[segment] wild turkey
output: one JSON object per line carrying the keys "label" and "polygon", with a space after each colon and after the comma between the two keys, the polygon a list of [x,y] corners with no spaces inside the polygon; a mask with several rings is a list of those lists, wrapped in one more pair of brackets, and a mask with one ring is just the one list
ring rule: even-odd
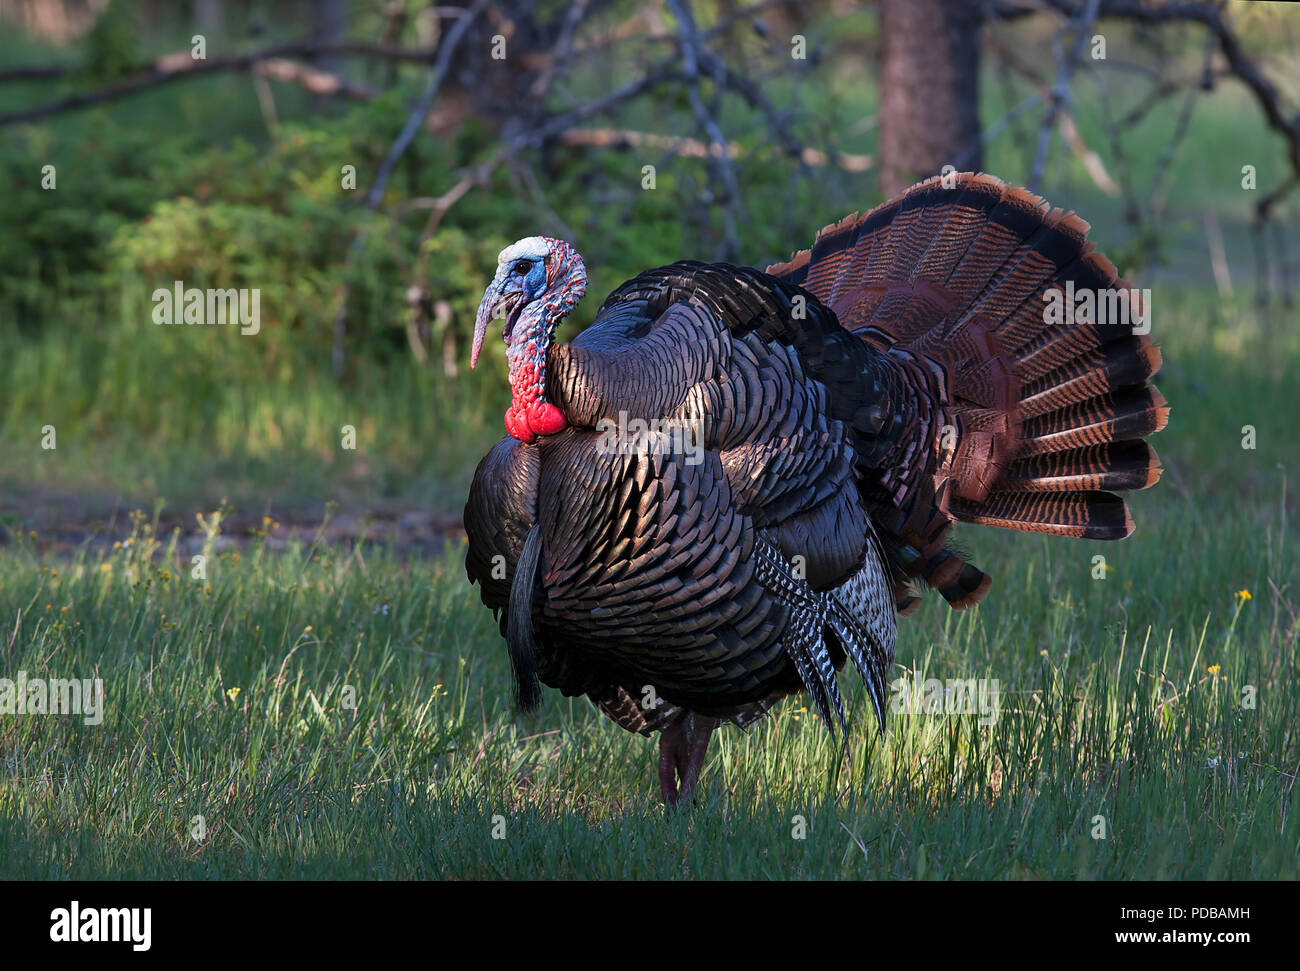
{"label": "wild turkey", "polygon": [[[477,315],[472,364],[476,363],[490,318],[503,316],[513,400],[504,420],[509,434],[480,462],[465,510],[468,572],[507,638],[520,706],[536,706],[539,680],[569,696],[582,694],[628,731],[660,734],[659,780],[666,803],[690,802],[713,728],[722,720],[748,725],[788,693],[806,689],[831,735],[847,724],[835,672],[850,660],[864,680],[883,732],[896,617],[914,607],[913,584],[933,586],[956,609],[982,601],[992,579],[946,546],[954,521],[1096,539],[1125,538],[1134,528],[1119,491],[1150,487],[1162,470],[1145,437],[1166,424],[1167,402],[1148,382],[1161,363],[1158,349],[1134,328],[1091,315],[1071,325],[1048,323],[1051,292],[1123,291],[1118,309],[1138,311],[1112,265],[1086,241],[1087,223],[985,174],[922,182],[894,201],[823,229],[811,249],[766,270],[686,261],[644,272],[609,295],[591,326],[566,345],[551,344],[554,329],[586,291],[585,265],[568,243],[544,237],[525,238],[504,250]],[[645,431],[634,419],[669,421]]]}

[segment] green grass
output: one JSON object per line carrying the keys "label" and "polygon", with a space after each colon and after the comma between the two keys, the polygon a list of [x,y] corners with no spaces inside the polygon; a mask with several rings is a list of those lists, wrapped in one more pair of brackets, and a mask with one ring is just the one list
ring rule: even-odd
{"label": "green grass", "polygon": [[[238,334],[154,328],[145,305],[119,311],[124,325],[105,336],[28,340],[0,326],[0,357],[7,361],[6,414],[0,417],[0,492],[23,494],[31,490],[62,495],[86,515],[104,516],[123,502],[150,505],[160,497],[193,509],[227,500],[243,508],[284,510],[334,499],[350,508],[372,509],[386,501],[459,509],[476,462],[496,438],[510,392],[505,380],[485,380],[461,362],[462,376],[449,379],[440,368],[401,360],[387,367],[362,361],[352,380],[342,387],[330,374],[311,370],[270,372],[258,365]],[[190,354],[201,342],[228,339],[233,360],[214,366],[212,351]],[[483,371],[505,374],[503,346],[498,340],[486,349]],[[56,429],[56,449],[43,448],[46,426]],[[345,425],[354,429],[355,449],[343,448]],[[0,498],[0,517],[9,504]]]}
{"label": "green grass", "polygon": [[[1291,531],[1296,467],[1285,418],[1300,409],[1300,336],[1264,333],[1230,307],[1207,311],[1209,296],[1168,294],[1156,331],[1174,368],[1163,385],[1175,411],[1157,443],[1168,470],[1159,487],[1133,500],[1138,534],[1121,544],[1095,544],[974,529],[962,530],[973,558],[996,576],[990,600],[962,615],[934,602],[900,625],[898,665],[924,679],[989,678],[1001,682],[1001,716],[989,727],[973,716],[893,715],[883,740],[869,732],[862,689],[849,693],[857,729],[833,785],[836,751],[802,701],[790,700],[746,735],[728,727],[715,740],[696,810],[665,818],[653,776],[653,744],[608,724],[585,702],[548,693],[540,712],[523,718],[512,712],[505,645],[463,575],[458,547],[433,560],[407,560],[391,549],[308,544],[277,554],[259,540],[237,552],[212,537],[207,581],[191,579],[189,549],[142,518],[107,544],[55,558],[22,533],[0,554],[0,674],[103,679],[107,708],[98,727],[73,717],[0,716],[0,856],[10,877],[451,877],[1297,878],[1300,838],[1292,800],[1300,767],[1296,572]],[[1258,449],[1242,450],[1240,427],[1257,425]],[[1091,578],[1096,553],[1107,557],[1106,580]],[[201,843],[189,831],[200,814],[207,830]]]}

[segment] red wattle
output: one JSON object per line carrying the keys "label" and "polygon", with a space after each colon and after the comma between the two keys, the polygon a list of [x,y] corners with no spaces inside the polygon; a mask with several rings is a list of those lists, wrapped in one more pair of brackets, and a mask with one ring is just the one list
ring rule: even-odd
{"label": "red wattle", "polygon": [[505,414],[504,421],[507,431],[511,436],[524,443],[531,443],[536,436],[529,427],[525,415],[522,411],[517,411],[513,405]]}
{"label": "red wattle", "polygon": [[532,432],[545,435],[556,434],[568,426],[568,422],[564,415],[555,405],[540,400],[532,403],[528,408],[526,414],[527,423]]}

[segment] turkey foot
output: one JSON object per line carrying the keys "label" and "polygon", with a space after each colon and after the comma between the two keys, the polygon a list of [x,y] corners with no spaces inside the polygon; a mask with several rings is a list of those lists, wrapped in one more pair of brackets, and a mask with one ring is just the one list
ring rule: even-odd
{"label": "turkey foot", "polygon": [[717,724],[717,719],[693,713],[688,713],[660,732],[660,745],[659,775],[662,794],[666,805],[670,808],[693,801],[694,789],[704,762],[712,732]]}

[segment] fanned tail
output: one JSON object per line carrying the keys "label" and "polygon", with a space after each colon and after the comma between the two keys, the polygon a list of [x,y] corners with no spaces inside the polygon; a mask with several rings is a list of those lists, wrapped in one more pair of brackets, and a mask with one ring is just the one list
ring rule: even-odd
{"label": "fanned tail", "polygon": [[[879,480],[875,515],[906,575],[922,579],[958,608],[977,603],[987,594],[992,579],[944,544],[954,520],[1097,540],[1123,539],[1135,528],[1119,492],[1150,487],[1162,474],[1159,458],[1144,438],[1165,427],[1169,408],[1161,393],[1148,383],[1161,365],[1160,351],[1143,331],[1150,309],[1087,239],[1088,223],[992,176],[968,173],[930,179],[864,216],[852,216],[821,231],[813,247],[767,272],[808,289],[836,313],[842,326],[882,353],[896,366],[908,397],[890,431],[891,467],[870,470]],[[878,456],[883,452],[877,435],[862,452]]]}

